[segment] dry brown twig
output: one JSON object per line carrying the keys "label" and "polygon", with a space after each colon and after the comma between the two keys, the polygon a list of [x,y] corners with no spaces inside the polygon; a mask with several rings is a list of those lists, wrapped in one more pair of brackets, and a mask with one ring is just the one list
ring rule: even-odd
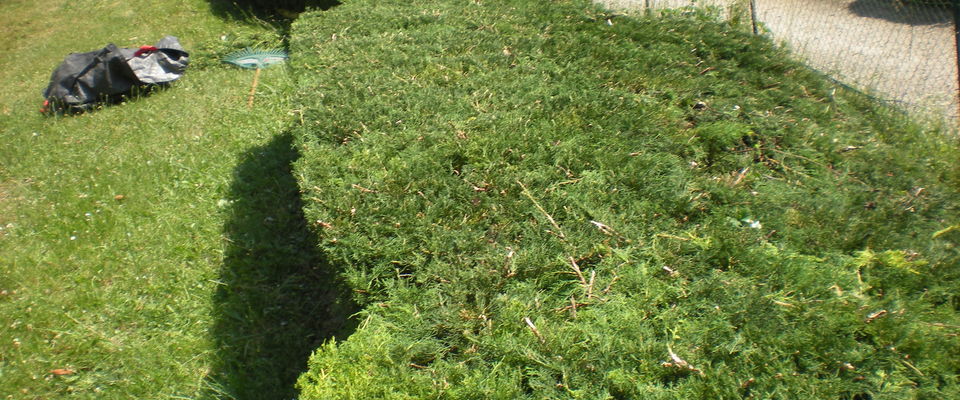
{"label": "dry brown twig", "polygon": [[587,281],[578,265],[576,261],[573,257],[568,257],[572,268],[575,274],[578,278],[585,292],[586,298],[593,298],[593,290],[596,274],[596,270],[591,270],[591,274],[589,282]]}
{"label": "dry brown twig", "polygon": [[530,319],[529,317],[524,317],[525,322],[531,330],[541,343],[545,343],[545,339],[544,337]]}
{"label": "dry brown twig", "polygon": [[739,184],[744,178],[749,171],[750,169],[749,167],[745,167],[739,171],[735,179],[732,183],[732,186],[735,186]]}
{"label": "dry brown twig", "polygon": [[673,362],[666,362],[662,363],[662,366],[683,369],[698,373],[699,375],[704,376],[703,371],[699,369],[694,367],[674,353],[668,345],[668,353],[672,361]]}
{"label": "dry brown twig", "polygon": [[921,376],[925,376],[924,373],[915,366],[909,362],[905,360],[901,360],[902,364],[903,363],[910,368],[919,375]]}
{"label": "dry brown twig", "polygon": [[571,264],[571,266],[582,285],[585,287],[587,286],[587,282],[582,274],[582,272],[579,267],[576,261],[573,257],[568,257]]}
{"label": "dry brown twig", "polygon": [[600,293],[604,294],[608,294],[612,288],[613,284],[618,281],[621,278],[614,273],[614,276],[603,291]]}
{"label": "dry brown twig", "polygon": [[362,192],[363,193],[377,193],[377,191],[375,190],[369,189],[364,187],[357,184],[352,184],[351,186],[356,189]]}
{"label": "dry brown twig", "polygon": [[606,235],[611,236],[615,235],[617,233],[613,229],[606,225],[602,223],[597,221],[591,220],[590,223],[597,227],[600,231]]}
{"label": "dry brown twig", "polygon": [[659,233],[655,235],[657,237],[670,239],[682,241],[687,241],[691,240],[689,238],[685,238],[678,236],[670,234],[663,233]]}
{"label": "dry brown twig", "polygon": [[872,313],[868,315],[865,321],[865,323],[870,323],[888,313],[887,309],[883,309],[876,312]]}
{"label": "dry brown twig", "polygon": [[571,296],[571,304],[560,308],[554,309],[554,311],[560,313],[568,311],[568,310],[572,312],[574,318],[577,309],[591,305],[591,303],[576,302],[575,296]]}
{"label": "dry brown twig", "polygon": [[553,218],[539,203],[532,195],[527,188],[521,181],[518,180],[516,181],[521,188],[522,192],[547,219],[556,231],[556,235],[561,239],[565,239],[565,235],[561,228]]}

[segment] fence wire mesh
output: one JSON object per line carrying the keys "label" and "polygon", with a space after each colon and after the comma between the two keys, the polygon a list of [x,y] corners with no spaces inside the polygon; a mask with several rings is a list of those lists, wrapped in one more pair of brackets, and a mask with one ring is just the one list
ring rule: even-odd
{"label": "fence wire mesh", "polygon": [[596,0],[611,9],[657,10],[690,7],[711,8],[723,18],[749,23],[755,33],[766,35],[792,51],[799,60],[841,82],[923,118],[945,119],[952,124],[957,124],[960,118],[957,36],[954,0]]}

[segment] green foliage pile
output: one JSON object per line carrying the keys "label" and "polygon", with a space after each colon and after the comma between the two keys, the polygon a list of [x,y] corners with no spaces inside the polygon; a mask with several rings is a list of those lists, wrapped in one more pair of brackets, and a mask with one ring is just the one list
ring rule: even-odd
{"label": "green foliage pile", "polygon": [[387,1],[357,0],[326,12],[306,14],[293,25],[292,64],[300,75],[296,135],[301,158],[295,165],[308,217],[326,257],[339,266],[362,309],[359,329],[344,341],[326,343],[310,359],[310,369],[299,381],[302,399],[437,398],[515,399],[520,398],[954,398],[960,396],[957,374],[960,368],[957,230],[960,178],[957,146],[944,132],[911,124],[856,95],[843,92],[791,60],[767,40],[742,33],[699,14],[630,18],[607,13],[583,1]]}

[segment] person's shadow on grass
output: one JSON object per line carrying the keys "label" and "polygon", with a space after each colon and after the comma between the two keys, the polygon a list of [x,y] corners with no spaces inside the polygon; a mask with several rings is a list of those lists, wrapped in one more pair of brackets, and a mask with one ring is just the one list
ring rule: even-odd
{"label": "person's shadow on grass", "polygon": [[297,183],[291,172],[291,163],[300,157],[287,133],[277,136],[266,145],[253,148],[244,155],[235,169],[228,199],[222,202],[228,214],[224,229],[226,248],[215,301],[215,323],[213,334],[219,349],[218,362],[207,381],[212,397],[242,399],[290,399],[296,397],[295,383],[298,376],[306,370],[306,363],[312,351],[331,338],[344,339],[355,327],[348,318],[356,309],[337,277],[337,269],[329,264],[318,250],[316,238],[307,225],[302,212],[302,204]]}

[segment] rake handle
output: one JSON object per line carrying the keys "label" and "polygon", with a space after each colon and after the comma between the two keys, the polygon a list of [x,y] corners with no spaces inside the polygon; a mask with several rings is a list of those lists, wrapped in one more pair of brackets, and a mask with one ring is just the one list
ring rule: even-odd
{"label": "rake handle", "polygon": [[250,92],[248,98],[248,109],[253,107],[254,98],[259,79],[261,68],[257,67],[255,72],[253,81]]}

